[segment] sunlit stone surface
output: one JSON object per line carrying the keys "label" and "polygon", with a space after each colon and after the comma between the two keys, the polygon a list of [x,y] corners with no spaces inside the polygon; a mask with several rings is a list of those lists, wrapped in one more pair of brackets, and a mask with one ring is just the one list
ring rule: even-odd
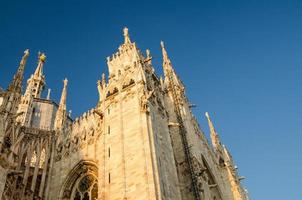
{"label": "sunlit stone surface", "polygon": [[43,67],[47,61],[44,53],[38,53],[38,64],[36,70],[28,79],[25,92],[21,93],[22,82],[29,51],[25,51],[17,71],[7,90],[0,90],[0,199],[31,200],[35,199],[60,200],[158,200],[244,200],[248,199],[248,193],[242,187],[230,154],[221,142],[208,113],[206,115],[210,129],[211,146],[208,142],[191,111],[191,105],[186,97],[184,85],[176,74],[163,42],[161,43],[164,77],[158,77],[152,65],[152,56],[148,49],[145,56],[130,38],[128,28],[123,29],[124,43],[120,45],[116,53],[107,58],[109,73],[108,78],[103,74],[97,85],[99,96],[97,105],[76,119],[72,119],[69,115],[66,104],[68,89],[68,80],[64,78],[61,97],[59,104],[51,100],[50,89],[46,98],[40,97],[46,82]]}

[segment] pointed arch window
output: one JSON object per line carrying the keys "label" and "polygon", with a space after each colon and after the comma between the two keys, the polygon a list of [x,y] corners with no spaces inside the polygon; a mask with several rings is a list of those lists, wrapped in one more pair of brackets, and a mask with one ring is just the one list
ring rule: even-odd
{"label": "pointed arch window", "polygon": [[97,200],[98,198],[98,169],[96,163],[95,163],[91,161],[80,161],[71,171],[68,176],[64,184],[60,193],[60,197],[57,199],[64,200]]}
{"label": "pointed arch window", "polygon": [[92,175],[85,175],[78,180],[73,189],[73,193],[72,191],[73,197],[70,199],[73,200],[97,200],[98,194],[98,183],[96,178]]}

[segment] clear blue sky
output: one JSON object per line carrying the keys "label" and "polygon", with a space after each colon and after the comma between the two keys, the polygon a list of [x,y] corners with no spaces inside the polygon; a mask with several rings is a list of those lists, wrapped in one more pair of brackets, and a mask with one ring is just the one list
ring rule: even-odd
{"label": "clear blue sky", "polygon": [[249,190],[253,200],[297,200],[302,199],[301,185],[302,177],[301,141],[302,135],[302,1],[286,0],[235,1],[231,0],[188,1],[105,1],[36,1],[0,0],[0,85],[6,88],[14,73],[24,50],[29,47],[31,53],[26,70],[26,80],[35,69],[38,51],[44,51],[47,56],[45,67],[47,86],[53,90],[52,98],[58,100],[61,91],[63,78],[67,77],[69,81],[68,108],[73,110],[73,117],[96,105],[97,97],[96,81],[101,77],[101,72],[107,72],[106,57],[114,53],[123,40],[122,29],[125,25],[129,28],[131,39],[135,41],[142,50],[150,48],[158,74],[162,74],[161,63],[160,40],[164,40],[175,69],[185,83],[189,100],[198,106],[194,111],[204,130],[208,135],[208,130],[204,116],[205,111],[210,112],[223,141],[229,148],[239,168],[240,174],[248,178],[243,182]]}

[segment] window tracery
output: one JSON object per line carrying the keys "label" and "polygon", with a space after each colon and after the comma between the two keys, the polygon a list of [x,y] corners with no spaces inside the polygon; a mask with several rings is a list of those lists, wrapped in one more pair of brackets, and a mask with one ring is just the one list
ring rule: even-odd
{"label": "window tracery", "polygon": [[73,189],[73,197],[70,199],[73,200],[97,200],[98,194],[98,183],[96,178],[92,175],[86,175],[83,177],[79,178],[79,179],[76,183]]}

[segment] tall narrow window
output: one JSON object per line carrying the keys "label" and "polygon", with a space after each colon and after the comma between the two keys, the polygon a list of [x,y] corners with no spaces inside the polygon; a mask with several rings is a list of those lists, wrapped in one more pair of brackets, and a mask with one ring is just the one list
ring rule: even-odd
{"label": "tall narrow window", "polygon": [[108,157],[110,157],[110,146],[108,149]]}
{"label": "tall narrow window", "polygon": [[110,126],[108,126],[108,134],[110,134]]}
{"label": "tall narrow window", "polygon": [[108,177],[108,183],[112,182],[111,181],[111,177],[109,172]]}

